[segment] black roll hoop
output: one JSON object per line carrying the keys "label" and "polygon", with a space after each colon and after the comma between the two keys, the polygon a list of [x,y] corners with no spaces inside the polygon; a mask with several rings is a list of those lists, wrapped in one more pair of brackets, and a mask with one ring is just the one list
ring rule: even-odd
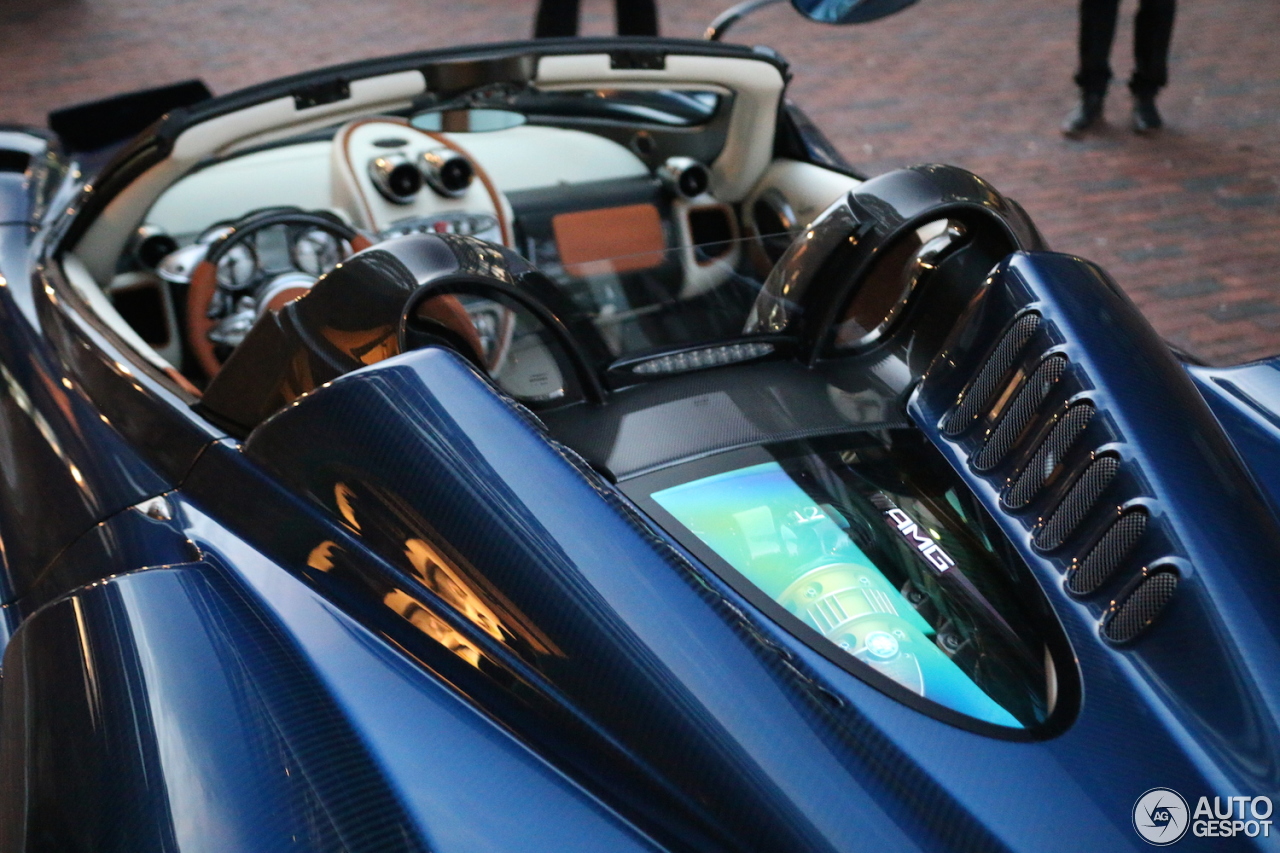
{"label": "black roll hoop", "polygon": [[760,294],[743,333],[794,334],[800,341],[800,358],[812,365],[819,357],[843,308],[848,305],[881,253],[901,237],[931,221],[947,218],[962,221],[971,232],[999,239],[1009,252],[1047,250],[1046,242],[1022,208],[972,172],[953,166],[928,164],[896,170],[867,181],[830,206],[797,239],[778,262]]}

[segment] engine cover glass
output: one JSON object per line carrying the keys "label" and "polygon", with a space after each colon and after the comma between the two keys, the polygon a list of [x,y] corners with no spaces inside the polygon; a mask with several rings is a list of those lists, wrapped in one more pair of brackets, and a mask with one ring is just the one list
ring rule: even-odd
{"label": "engine cover glass", "polygon": [[647,508],[700,557],[711,551],[708,563],[749,598],[773,604],[765,609],[790,628],[802,623],[801,637],[860,676],[870,669],[903,690],[972,720],[1013,729],[1035,728],[1048,718],[1056,685],[1046,649],[1045,628],[1055,623],[1041,599],[1026,601],[1035,585],[1014,553],[995,544],[1003,541],[994,525],[930,446],[904,429],[888,433],[889,441],[862,435],[820,448],[797,444],[730,453],[643,478]]}

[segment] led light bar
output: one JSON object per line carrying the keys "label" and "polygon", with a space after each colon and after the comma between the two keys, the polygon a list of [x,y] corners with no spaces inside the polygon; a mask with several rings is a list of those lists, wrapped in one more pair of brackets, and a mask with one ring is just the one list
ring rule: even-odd
{"label": "led light bar", "polygon": [[632,372],[644,375],[671,374],[742,362],[770,354],[776,349],[772,343],[758,342],[716,346],[670,354],[639,363],[632,367]]}

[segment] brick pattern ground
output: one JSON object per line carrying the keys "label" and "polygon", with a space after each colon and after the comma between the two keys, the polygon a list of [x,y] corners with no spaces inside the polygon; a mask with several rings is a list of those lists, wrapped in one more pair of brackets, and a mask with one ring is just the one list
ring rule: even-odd
{"label": "brick pattern ground", "polygon": [[[948,162],[971,168],[1026,206],[1056,249],[1088,257],[1106,267],[1166,338],[1214,363],[1234,363],[1280,351],[1280,31],[1280,4],[1272,0],[1218,0],[1181,4],[1171,58],[1171,84],[1159,102],[1170,126],[1158,138],[1138,138],[1127,130],[1128,97],[1122,85],[1113,86],[1105,129],[1082,141],[1064,140],[1056,128],[1073,102],[1075,4],[1070,0],[922,0],[894,18],[861,27],[832,28],[804,21],[783,5],[769,8],[742,22],[729,39],[776,47],[792,62],[796,78],[791,92],[852,162],[872,173],[915,162]],[[267,3],[229,0],[0,0],[0,120],[41,123],[48,109],[131,89],[198,75],[219,94],[278,75],[343,61],[452,44],[525,38],[532,20],[533,0],[363,0],[357,4],[318,0]],[[728,0],[667,0],[661,16],[664,34],[696,37]],[[1120,81],[1128,75],[1132,0],[1126,0],[1113,60]],[[611,27],[611,10],[603,0],[584,0],[585,31],[604,35]]]}

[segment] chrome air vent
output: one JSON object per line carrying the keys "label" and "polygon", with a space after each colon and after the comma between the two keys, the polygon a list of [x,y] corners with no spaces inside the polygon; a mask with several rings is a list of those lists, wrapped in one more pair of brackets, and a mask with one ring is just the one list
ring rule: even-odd
{"label": "chrome air vent", "polygon": [[1105,489],[1113,480],[1119,468],[1119,462],[1113,455],[1095,458],[1074,483],[1040,528],[1034,539],[1035,546],[1042,551],[1051,551],[1061,546],[1076,529],[1089,512],[1094,508]]}
{"label": "chrome air vent", "polygon": [[1068,571],[1066,581],[1067,589],[1078,595],[1086,595],[1097,591],[1113,574],[1141,538],[1147,527],[1148,515],[1146,510],[1140,507],[1125,512],[1116,518],[1082,561],[1076,561]]}
{"label": "chrome air vent", "polygon": [[1156,570],[1144,578],[1117,601],[1105,616],[1101,625],[1101,631],[1108,640],[1117,643],[1126,643],[1135,639],[1152,624],[1174,595],[1178,582],[1178,575],[1170,569]]}
{"label": "chrome air vent", "polygon": [[1021,509],[1034,499],[1095,414],[1095,409],[1092,404],[1085,402],[1072,406],[1061,416],[1007,491],[1003,499],[1004,506],[1011,509]]}
{"label": "chrome air vent", "polygon": [[983,364],[974,380],[961,395],[955,407],[947,417],[942,428],[945,435],[952,436],[958,435],[974,423],[977,417],[988,409],[993,398],[1018,357],[1027,346],[1041,322],[1040,315],[1028,312],[1018,319],[1003,336],[992,353]]}
{"label": "chrome air vent", "polygon": [[1027,381],[1023,383],[984,446],[970,461],[978,471],[987,471],[1003,461],[1013,447],[1015,441],[1028,426],[1048,395],[1054,384],[1061,378],[1067,367],[1066,357],[1056,353],[1044,360]]}

